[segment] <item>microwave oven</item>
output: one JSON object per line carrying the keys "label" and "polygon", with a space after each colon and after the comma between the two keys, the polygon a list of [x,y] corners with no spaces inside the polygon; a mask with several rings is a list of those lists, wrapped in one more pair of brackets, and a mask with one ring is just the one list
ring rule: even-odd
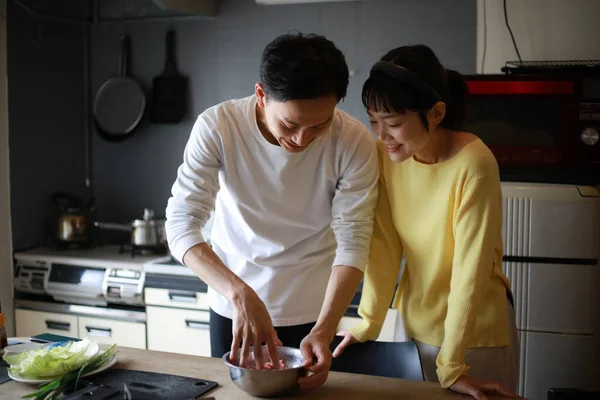
{"label": "microwave oven", "polygon": [[466,75],[465,79],[469,95],[467,114],[464,129],[479,136],[491,150],[497,159],[502,181],[576,184],[581,185],[600,185],[600,74],[574,74]]}

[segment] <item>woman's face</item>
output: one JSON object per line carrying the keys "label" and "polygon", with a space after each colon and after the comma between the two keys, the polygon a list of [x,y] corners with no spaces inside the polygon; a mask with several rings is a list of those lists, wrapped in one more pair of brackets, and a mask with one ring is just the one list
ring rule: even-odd
{"label": "woman's face", "polygon": [[404,113],[388,113],[375,111],[371,109],[366,110],[369,116],[371,128],[378,138],[385,146],[392,161],[397,162],[402,162],[420,153],[426,148],[430,141],[432,134],[445,115],[445,103],[439,102],[432,107],[432,109],[426,112],[427,122],[429,126],[429,131],[426,127],[417,112],[408,110]]}
{"label": "woman's face", "polygon": [[397,162],[402,162],[415,155],[428,145],[429,137],[429,133],[423,124],[417,112],[413,111],[407,111],[403,114],[378,112],[368,109],[368,112],[371,128],[374,133],[377,137],[386,147],[388,154],[392,161]]}

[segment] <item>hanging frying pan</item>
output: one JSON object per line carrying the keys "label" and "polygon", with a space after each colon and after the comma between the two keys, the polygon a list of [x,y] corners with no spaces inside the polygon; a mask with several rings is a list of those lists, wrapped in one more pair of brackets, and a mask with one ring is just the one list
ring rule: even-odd
{"label": "hanging frying pan", "polygon": [[93,113],[96,127],[101,136],[108,140],[115,141],[123,140],[129,137],[141,120],[146,106],[146,96],[140,84],[130,76],[129,65],[129,60],[131,53],[131,36],[123,36],[121,40],[121,54],[119,66],[119,76],[107,80],[101,87],[96,96]]}

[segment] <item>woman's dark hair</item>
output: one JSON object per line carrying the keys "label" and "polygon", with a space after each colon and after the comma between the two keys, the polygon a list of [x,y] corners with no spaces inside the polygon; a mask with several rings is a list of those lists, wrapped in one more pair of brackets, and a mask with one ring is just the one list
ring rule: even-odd
{"label": "woman's dark hair", "polygon": [[465,82],[460,73],[445,69],[433,51],[427,45],[415,45],[413,46],[403,46],[392,50],[382,57],[381,61],[390,62],[411,72],[414,79],[422,79],[419,83],[429,85],[440,96],[436,98],[418,89],[418,86],[394,77],[374,68],[363,86],[362,99],[364,106],[375,111],[389,113],[404,113],[408,110],[418,112],[421,120],[426,128],[428,127],[426,112],[441,98],[446,104],[446,114],[440,125],[449,129],[460,129],[466,116],[467,90]]}
{"label": "woman's dark hair", "polygon": [[313,99],[335,95],[338,101],[342,100],[346,95],[349,79],[349,72],[343,53],[330,41],[322,36],[312,34],[293,33],[279,36],[266,46],[261,57],[260,78],[267,96],[278,102],[297,99]]}

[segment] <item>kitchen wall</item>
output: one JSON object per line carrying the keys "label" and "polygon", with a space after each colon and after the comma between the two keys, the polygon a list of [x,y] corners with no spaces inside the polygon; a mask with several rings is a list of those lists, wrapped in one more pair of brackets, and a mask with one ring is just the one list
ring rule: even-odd
{"label": "kitchen wall", "polygon": [[192,94],[190,112],[185,121],[177,125],[153,125],[145,121],[130,138],[120,143],[107,142],[95,134],[93,140],[93,187],[97,197],[99,219],[126,221],[142,216],[144,206],[153,208],[162,216],[195,116],[210,106],[228,99],[250,95],[258,78],[259,59],[264,46],[277,35],[293,30],[323,34],[335,42],[344,52],[353,74],[347,98],[339,107],[367,122],[360,100],[360,89],[373,63],[390,48],[406,44],[426,43],[433,48],[446,66],[467,73],[475,72],[476,30],[476,0],[389,0],[272,6],[257,6],[253,0],[220,0],[219,16],[214,19],[199,19],[188,21],[122,23],[102,22],[92,27],[92,95],[96,93],[103,82],[117,73],[120,35],[132,34],[133,54],[133,74],[149,90],[154,76],[161,73],[164,61],[164,34],[172,26],[178,34],[177,56],[181,72],[189,76]]}
{"label": "kitchen wall", "polygon": [[[9,150],[7,98],[6,59],[6,26],[5,21],[0,15],[0,302],[3,308],[2,310],[5,315],[5,325],[9,336],[14,335],[14,321],[12,291],[12,268],[11,245],[9,170],[8,156]],[[0,0],[0,14],[5,16],[6,4],[6,0]]]}
{"label": "kitchen wall", "polygon": [[[574,0],[570,1],[558,0],[508,0],[507,5],[507,14],[522,60],[558,60],[581,59],[596,60],[600,59],[600,36],[597,32],[600,12],[600,2],[596,0]],[[478,13],[477,22],[478,31],[477,58],[477,73],[498,73],[506,61],[518,60],[510,35],[505,23],[502,0],[477,0]]]}
{"label": "kitchen wall", "polygon": [[47,236],[46,222],[51,215],[50,195],[56,190],[68,190],[86,198],[88,192],[85,187],[84,106],[84,69],[86,65],[84,54],[84,25],[75,23],[37,20],[30,16],[14,3],[9,1],[7,12],[10,21],[7,27],[8,53],[8,83],[9,99],[11,207],[14,250],[44,244]]}

